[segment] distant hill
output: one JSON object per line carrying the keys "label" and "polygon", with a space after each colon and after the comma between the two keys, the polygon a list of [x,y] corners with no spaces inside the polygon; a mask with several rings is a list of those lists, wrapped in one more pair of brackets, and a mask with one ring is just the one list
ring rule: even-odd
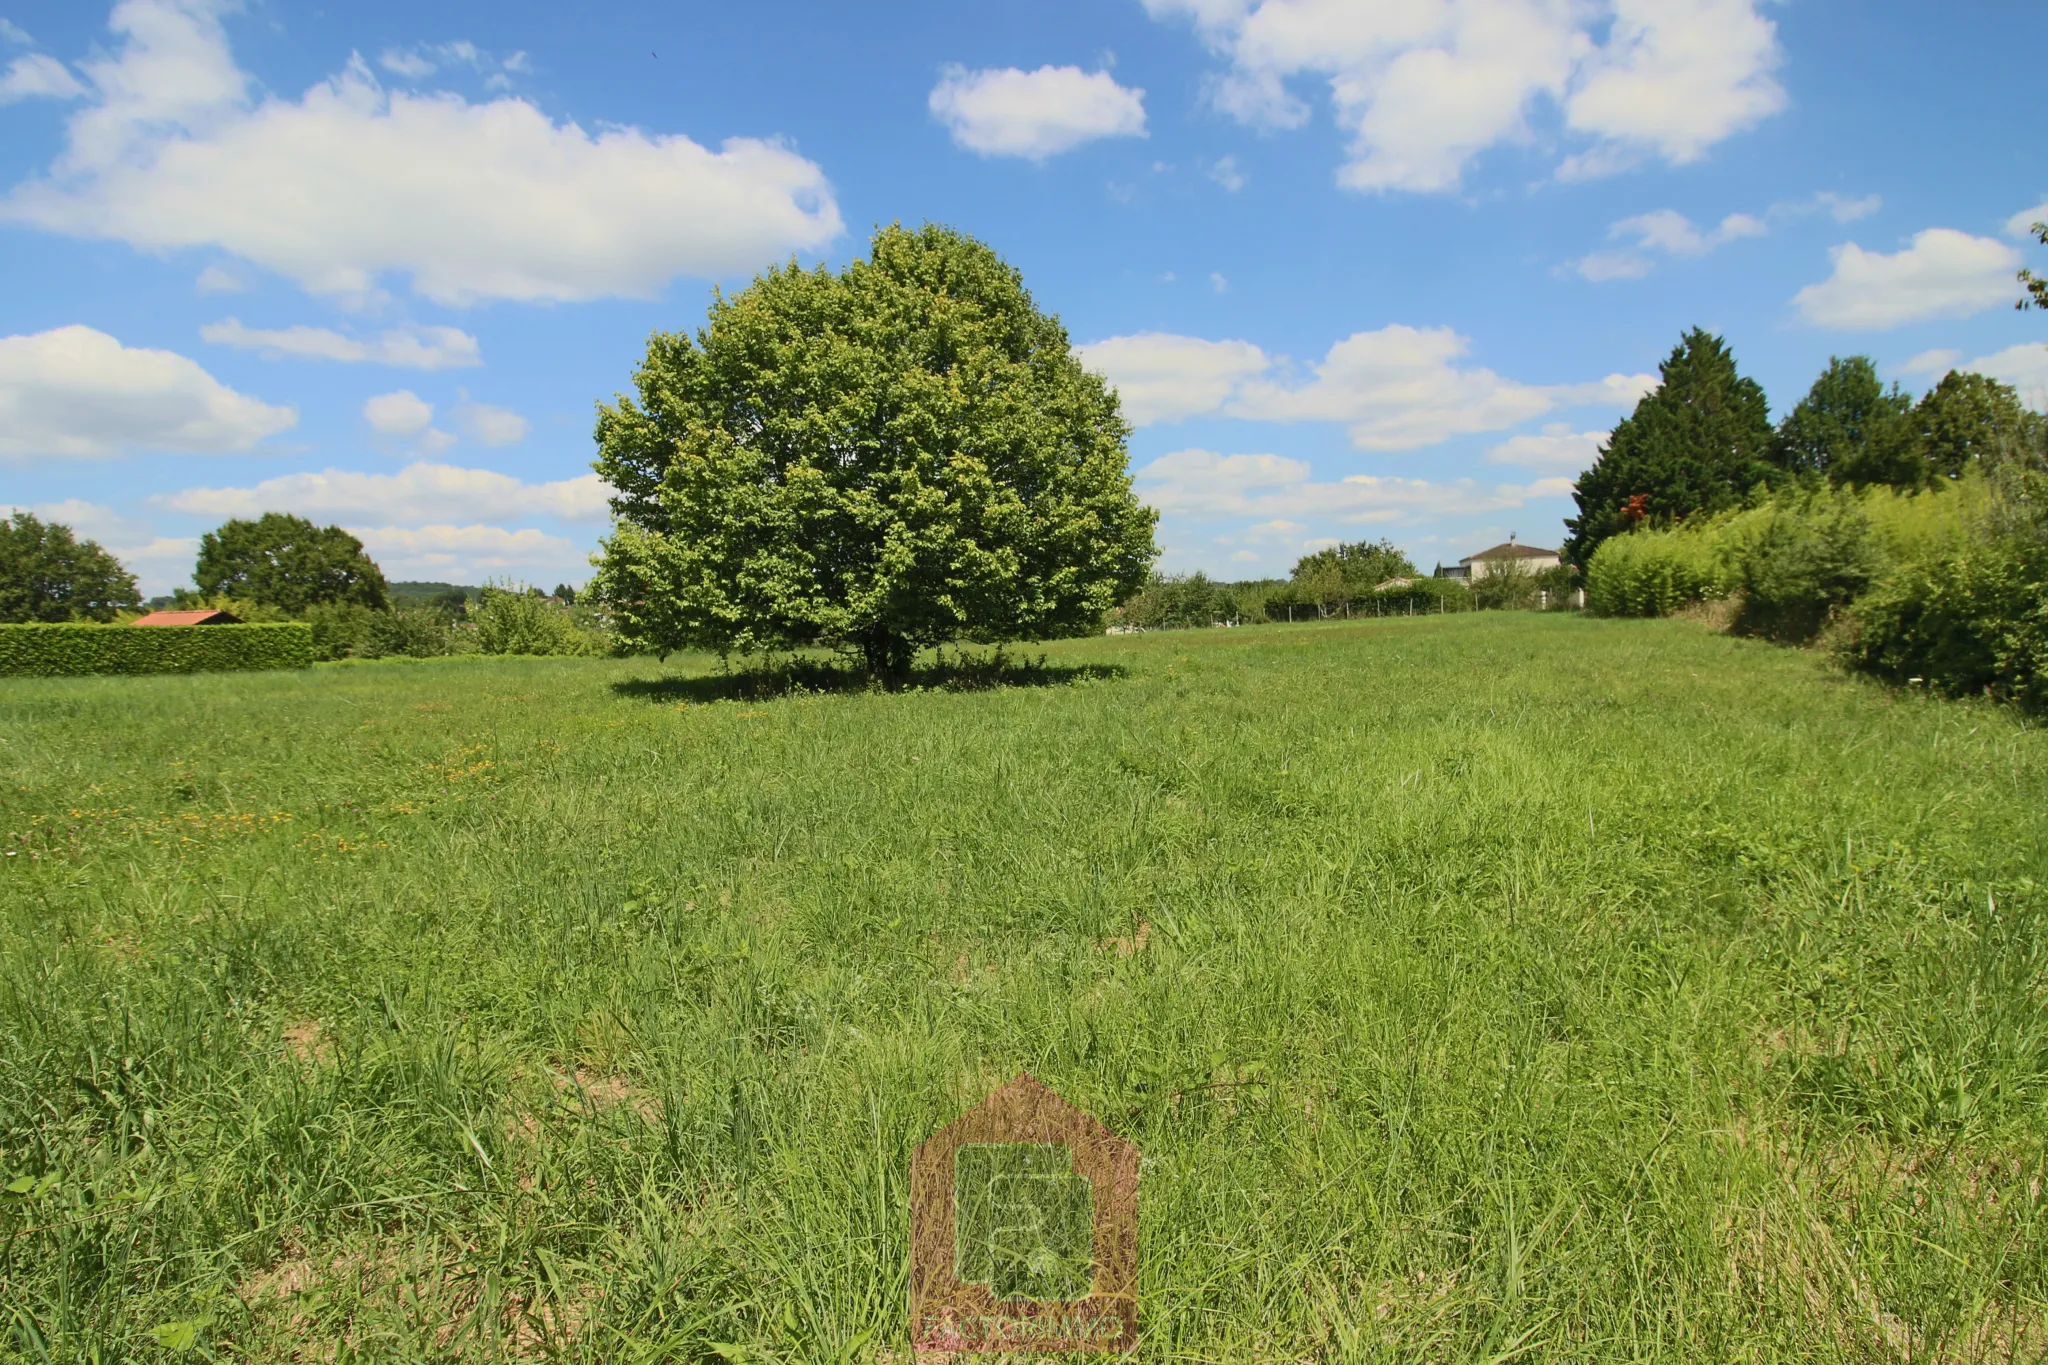
{"label": "distant hill", "polygon": [[481,599],[482,587],[438,582],[397,581],[387,583],[388,596],[393,606],[418,606],[459,593],[467,603]]}

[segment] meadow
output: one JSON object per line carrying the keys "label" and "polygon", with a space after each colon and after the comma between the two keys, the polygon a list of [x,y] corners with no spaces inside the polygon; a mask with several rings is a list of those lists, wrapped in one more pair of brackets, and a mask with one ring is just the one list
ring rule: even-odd
{"label": "meadow", "polygon": [[1692,623],[1484,613],[1063,641],[1014,686],[732,697],[708,660],[470,658],[324,665],[303,674],[0,680],[0,1359],[46,1361],[200,1359],[908,1362],[906,1169],[915,1144],[1024,1069],[1139,1143],[1144,1361],[2024,1361],[2048,1353],[2048,737],[2016,713],[1851,679],[1814,654],[1733,639]]}

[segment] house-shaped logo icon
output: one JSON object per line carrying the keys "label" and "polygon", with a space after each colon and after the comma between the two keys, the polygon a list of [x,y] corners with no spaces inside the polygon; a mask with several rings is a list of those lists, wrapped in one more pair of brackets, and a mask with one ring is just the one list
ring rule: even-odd
{"label": "house-shaped logo icon", "polygon": [[1136,1147],[1032,1077],[1022,1073],[917,1148],[911,1167],[911,1289],[914,1337],[919,1351],[1128,1351],[1136,1342],[1136,1199],[1140,1160]]}

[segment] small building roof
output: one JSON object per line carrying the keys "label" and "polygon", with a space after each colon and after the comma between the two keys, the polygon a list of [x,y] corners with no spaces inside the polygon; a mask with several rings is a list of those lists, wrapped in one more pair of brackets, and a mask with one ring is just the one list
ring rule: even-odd
{"label": "small building roof", "polygon": [[231,613],[220,610],[207,609],[203,610],[176,610],[151,612],[129,623],[136,626],[189,626],[213,624],[240,624],[240,619]]}
{"label": "small building roof", "polygon": [[1560,551],[1520,544],[1512,540],[1460,560],[1461,564],[1468,565],[1474,562],[1502,559],[1560,557]]}

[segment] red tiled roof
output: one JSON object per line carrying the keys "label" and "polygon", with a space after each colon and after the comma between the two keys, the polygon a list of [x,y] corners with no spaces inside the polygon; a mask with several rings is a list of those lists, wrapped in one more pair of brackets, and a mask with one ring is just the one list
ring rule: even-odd
{"label": "red tiled roof", "polygon": [[190,626],[208,624],[239,624],[239,618],[226,611],[210,610],[156,611],[138,618],[129,624],[137,626]]}

